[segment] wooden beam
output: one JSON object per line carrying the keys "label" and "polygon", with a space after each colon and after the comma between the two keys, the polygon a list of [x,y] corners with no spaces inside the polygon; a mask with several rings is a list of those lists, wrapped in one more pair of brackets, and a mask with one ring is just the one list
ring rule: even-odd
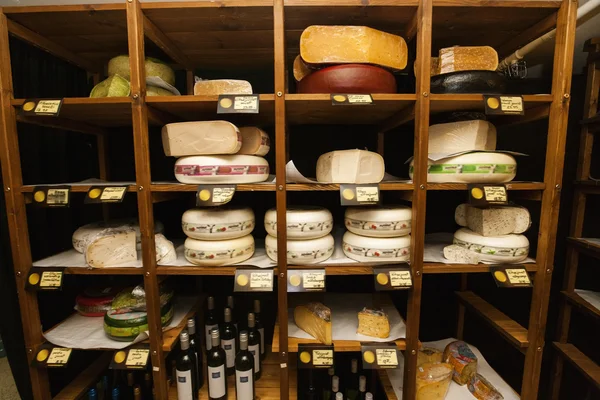
{"label": "wooden beam", "polygon": [[552,13],[552,14],[532,26],[524,31],[516,35],[501,45],[496,48],[498,53],[501,58],[511,55],[514,51],[535,39],[552,30],[556,25],[557,13]]}
{"label": "wooden beam", "polygon": [[565,358],[594,385],[598,389],[600,389],[600,367],[572,344],[565,343],[553,342],[554,346],[561,356]]}
{"label": "wooden beam", "polygon": [[378,127],[378,132],[383,133],[387,132],[399,126],[411,121],[415,119],[415,105],[411,105],[398,112],[381,123]]}
{"label": "wooden beam", "polygon": [[186,69],[193,70],[194,66],[186,55],[148,18],[143,14],[143,24],[144,34],[174,61],[182,66]]}
{"label": "wooden beam", "polygon": [[575,292],[561,291],[561,293],[567,301],[577,308],[581,311],[594,318],[596,318],[596,320],[600,320],[600,310],[593,305],[587,301],[577,293]]}
{"label": "wooden beam", "polygon": [[90,365],[86,368],[72,381],[53,398],[53,400],[67,400],[80,399],[84,397],[91,387],[95,387],[95,385],[102,375],[107,370],[111,360],[112,354],[109,352],[105,352]]}
{"label": "wooden beam", "polygon": [[496,121],[494,121],[496,126],[512,126],[535,121],[548,117],[550,109],[550,107],[547,103],[542,105],[527,109],[524,116],[507,116],[500,119]]}
{"label": "wooden beam", "polygon": [[17,115],[17,121],[23,123],[65,130],[98,136],[108,134],[108,130],[103,128],[78,121],[57,117],[40,117],[36,116],[28,117],[27,116]]}

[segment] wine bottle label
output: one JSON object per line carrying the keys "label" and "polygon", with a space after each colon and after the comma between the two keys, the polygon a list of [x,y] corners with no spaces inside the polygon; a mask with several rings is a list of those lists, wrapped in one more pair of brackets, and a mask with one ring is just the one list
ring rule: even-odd
{"label": "wine bottle label", "polygon": [[259,328],[258,330],[260,334],[261,339],[260,346],[261,351],[261,355],[264,354],[265,349],[264,342],[264,328]]}
{"label": "wine bottle label", "polygon": [[212,344],[210,331],[214,329],[218,329],[218,324],[213,324],[215,325],[205,325],[205,333],[206,345],[206,349],[207,351],[211,349],[212,348]]}
{"label": "wine bottle label", "polygon": [[191,370],[185,371],[176,370],[177,388],[177,400],[190,400],[194,398],[193,393],[193,389],[192,372]]}
{"label": "wine bottle label", "polygon": [[235,366],[235,360],[236,350],[235,339],[231,339],[227,340],[223,339],[221,341],[221,345],[224,350],[225,350],[226,356],[226,362],[227,368],[231,368]]}
{"label": "wine bottle label", "polygon": [[236,370],[236,400],[254,400],[253,393],[254,393],[253,386],[253,382],[252,369],[246,371],[242,371]]}
{"label": "wine bottle label", "polygon": [[248,348],[249,352],[254,355],[254,365],[255,373],[261,372],[260,371],[260,346],[261,345],[258,344],[254,345],[250,345]]}
{"label": "wine bottle label", "polygon": [[202,355],[197,352],[194,351],[195,357],[196,368],[196,372],[199,378],[200,374],[200,370],[199,361],[201,356]]}
{"label": "wine bottle label", "polygon": [[226,386],[225,367],[226,366],[222,365],[217,367],[212,367],[208,366],[208,374],[209,382],[208,380],[209,388],[209,396],[212,398],[219,398],[225,396],[226,392]]}

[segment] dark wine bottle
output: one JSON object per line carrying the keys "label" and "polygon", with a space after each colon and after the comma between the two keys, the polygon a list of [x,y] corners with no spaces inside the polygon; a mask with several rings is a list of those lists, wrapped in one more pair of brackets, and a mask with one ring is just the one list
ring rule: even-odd
{"label": "dark wine bottle", "polygon": [[244,331],[240,333],[239,343],[240,341],[240,350],[236,356],[235,363],[235,380],[236,400],[255,400],[255,384],[254,367],[255,363],[253,354],[248,349],[248,332]]}
{"label": "dark wine bottle", "polygon": [[367,392],[365,396],[365,399],[368,400],[373,400],[373,396],[372,393],[368,392]]}
{"label": "dark wine bottle", "polygon": [[302,397],[306,400],[318,400],[318,394],[317,389],[315,385],[314,378],[314,374],[313,369],[309,369],[308,372],[308,385],[304,396]]}
{"label": "dark wine bottle", "polygon": [[96,388],[90,388],[88,392],[88,400],[98,400],[98,397]]}
{"label": "dark wine bottle", "polygon": [[133,394],[135,381],[133,372],[129,371],[131,372],[127,372],[126,377],[127,385],[125,391],[125,393],[121,393],[121,397],[125,399],[126,400],[133,400]]}
{"label": "dark wine bottle", "polygon": [[206,350],[209,351],[212,345],[211,337],[211,333],[212,329],[219,328],[217,317],[215,309],[215,301],[214,297],[210,296],[207,300],[207,311],[205,317],[205,321],[204,326],[205,330]]}
{"label": "dark wine bottle", "polygon": [[337,393],[339,393],[340,385],[340,380],[338,376],[334,375],[332,378],[332,386],[331,384],[332,397],[331,395],[332,400],[336,399]]}
{"label": "dark wine bottle", "polygon": [[336,395],[335,400],[344,400],[344,397],[342,393],[341,392],[337,392]]}
{"label": "dark wine bottle", "polygon": [[203,370],[202,353],[200,347],[199,341],[196,334],[196,326],[194,318],[189,318],[187,322],[187,332],[188,330],[190,349],[194,352],[196,367],[196,373],[197,385],[200,389],[204,384]]}
{"label": "dark wine bottle", "polygon": [[359,396],[360,400],[365,400],[366,396],[366,376],[362,375],[359,378]]}
{"label": "dark wine bottle", "polygon": [[333,393],[332,388],[333,382],[333,378],[335,374],[335,371],[333,367],[332,367],[328,369],[328,378],[326,382],[323,386],[323,392],[322,396],[323,400],[331,400],[333,399],[335,395]]}
{"label": "dark wine bottle", "polygon": [[121,400],[120,393],[120,391],[118,387],[114,387],[112,390],[111,400]]}
{"label": "dark wine bottle", "polygon": [[211,331],[211,348],[207,354],[208,376],[208,391],[210,400],[223,400],[227,399],[226,359],[226,355],[220,344],[221,342],[218,328]]}
{"label": "dark wine bottle", "polygon": [[144,400],[145,399],[151,399],[153,398],[152,393],[153,388],[152,379],[152,374],[148,372],[147,371],[144,375],[144,384],[142,392]]}
{"label": "dark wine bottle", "polygon": [[134,400],[142,400],[142,391],[140,386],[139,385],[135,385],[134,388],[134,392],[133,390],[134,396]]}
{"label": "dark wine bottle", "polygon": [[253,313],[248,313],[248,342],[249,351],[253,354],[254,358],[254,370],[255,380],[259,380],[262,374],[262,362],[260,356],[260,334],[256,328],[255,323],[255,317]]}
{"label": "dark wine bottle", "polygon": [[351,371],[350,375],[346,379],[346,388],[345,393],[346,393],[345,397],[349,400],[358,400],[359,392],[359,382],[358,367],[358,363],[357,359],[351,359]]}
{"label": "dark wine bottle", "polygon": [[192,400],[197,398],[198,391],[199,389],[197,384],[195,367],[196,368],[193,351],[190,350],[189,337],[188,333],[184,331],[180,335],[180,344],[181,350],[176,359],[176,374],[177,394],[178,400]]}
{"label": "dark wine bottle", "polygon": [[221,328],[220,336],[221,340],[221,346],[224,350],[226,354],[226,361],[227,375],[233,375],[235,372],[235,357],[237,352],[236,349],[237,331],[231,320],[232,317],[230,308],[226,307],[224,310],[224,322]]}
{"label": "dark wine bottle", "polygon": [[260,300],[255,299],[253,308],[255,316],[255,324],[256,328],[260,334],[261,339],[260,344],[260,349],[261,359],[264,359],[265,355],[265,332],[261,317],[261,309]]}
{"label": "dark wine bottle", "polygon": [[232,296],[228,296],[227,299],[227,307],[231,309],[232,317],[231,321],[235,327],[237,332],[239,332],[238,319],[239,321],[238,314],[239,314],[237,309],[235,308],[234,303],[234,297]]}

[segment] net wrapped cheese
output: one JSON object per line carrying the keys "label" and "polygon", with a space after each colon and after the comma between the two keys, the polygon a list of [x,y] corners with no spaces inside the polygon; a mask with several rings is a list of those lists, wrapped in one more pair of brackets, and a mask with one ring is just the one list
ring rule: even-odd
{"label": "net wrapped cheese", "polygon": [[443,252],[445,258],[451,261],[464,264],[478,264],[481,260],[480,256],[476,253],[458,245],[450,245],[444,247]]}
{"label": "net wrapped cheese", "polygon": [[455,232],[453,243],[475,253],[480,257],[482,261],[506,263],[517,263],[526,259],[529,251],[529,240],[523,235],[514,234],[486,237],[478,234],[466,228],[461,228]]}
{"label": "net wrapped cheese", "polygon": [[454,370],[452,377],[453,380],[461,386],[467,384],[476,373],[477,371],[477,358],[476,356],[465,342],[461,341],[455,341],[448,344],[445,349],[443,355],[443,361],[453,366]]}
{"label": "net wrapped cheese", "polygon": [[320,156],[318,160],[316,169],[317,181],[324,183],[347,183],[351,184],[366,183],[378,183],[384,178],[385,168],[383,157],[376,153],[364,150],[341,150],[327,153]]}
{"label": "net wrapped cheese", "polygon": [[474,397],[480,400],[503,400],[504,398],[500,392],[486,379],[480,374],[475,374],[468,383],[468,389]]}
{"label": "net wrapped cheese", "polygon": [[314,25],[304,29],[300,39],[300,56],[308,65],[329,64],[344,64],[353,63],[372,64],[396,70],[401,70],[405,68],[407,63],[407,46],[405,41],[402,37],[363,26],[326,26]]}
{"label": "net wrapped cheese", "polygon": [[264,156],[270,151],[270,139],[267,133],[256,127],[242,127],[239,128],[242,140],[241,147],[237,154]]}
{"label": "net wrapped cheese", "polygon": [[380,338],[388,338],[390,331],[390,326],[388,317],[382,309],[374,309],[365,307],[362,311],[358,312],[358,326],[357,333],[368,336]]}
{"label": "net wrapped cheese", "polygon": [[194,95],[210,95],[233,94],[252,94],[253,90],[251,84],[247,81],[243,80],[223,79],[217,80],[201,80],[195,83],[194,88]]}
{"label": "net wrapped cheese", "polygon": [[294,59],[293,66],[293,73],[295,80],[299,82],[307,76],[311,74],[313,71],[302,59],[300,55],[299,55]]}
{"label": "net wrapped cheese", "polygon": [[417,371],[416,400],[444,400],[448,391],[452,378],[452,365],[445,363],[426,363],[418,366]]}
{"label": "net wrapped cheese", "polygon": [[468,204],[460,204],[455,211],[455,220],[457,224],[466,227],[483,236],[499,236],[514,233],[518,234],[527,231],[531,225],[531,219],[529,211],[525,207],[515,206],[493,206],[485,208],[474,207]]}
{"label": "net wrapped cheese", "polygon": [[350,93],[354,94],[387,93],[397,93],[397,88],[396,81],[393,74],[386,70],[376,66],[360,64],[347,64],[343,65],[330,66],[314,72],[307,76],[297,84],[298,93]]}
{"label": "net wrapped cheese", "polygon": [[482,120],[472,120],[470,121],[463,121],[440,124],[433,125],[429,127],[429,137],[428,152],[433,153],[452,154],[466,151],[479,150],[485,150],[492,151],[496,150],[496,128],[490,122]]}
{"label": "net wrapped cheese", "polygon": [[294,308],[294,321],[297,326],[321,342],[328,345],[332,345],[332,333],[331,310],[323,304],[318,302],[312,302],[305,305],[301,305]]}
{"label": "net wrapped cheese", "polygon": [[428,363],[441,363],[443,356],[443,352],[437,349],[429,347],[421,347],[417,355],[417,366]]}
{"label": "net wrapped cheese", "polygon": [[486,46],[456,46],[454,47],[444,48],[439,50],[439,73],[442,74],[461,71],[495,71],[498,66],[498,54],[492,47]]}
{"label": "net wrapped cheese", "polygon": [[192,122],[186,122],[172,123],[165,125],[162,129],[162,142],[165,155],[178,157],[182,156],[224,154],[236,154],[242,147],[242,136],[239,129],[233,124],[227,121],[196,121]]}

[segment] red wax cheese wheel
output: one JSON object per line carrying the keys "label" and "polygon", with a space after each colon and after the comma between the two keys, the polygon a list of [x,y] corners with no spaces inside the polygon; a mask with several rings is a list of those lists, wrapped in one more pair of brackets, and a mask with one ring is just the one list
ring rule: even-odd
{"label": "red wax cheese wheel", "polygon": [[384,69],[370,65],[356,64],[348,64],[324,68],[309,75],[297,83],[298,93],[338,93],[359,94],[382,93],[396,93],[397,89],[395,79],[392,73]]}

